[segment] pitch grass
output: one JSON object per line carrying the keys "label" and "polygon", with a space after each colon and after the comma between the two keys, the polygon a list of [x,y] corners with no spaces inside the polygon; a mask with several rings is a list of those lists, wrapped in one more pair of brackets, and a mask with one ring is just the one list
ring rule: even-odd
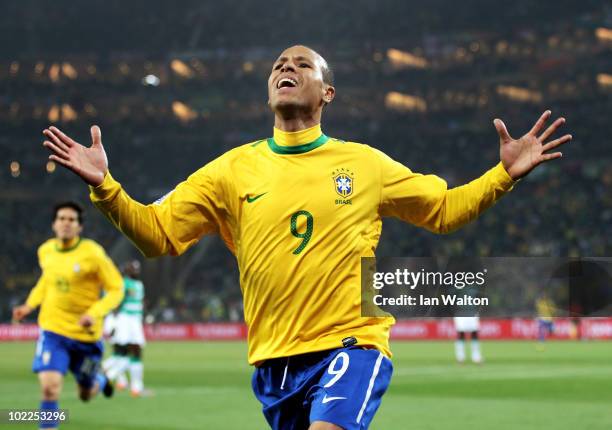
{"label": "pitch grass", "polygon": [[[394,429],[515,430],[612,429],[612,342],[549,342],[544,352],[537,352],[533,342],[483,342],[486,363],[480,366],[471,364],[459,365],[453,362],[453,345],[449,342],[412,342],[393,344],[395,370],[392,383],[372,424],[371,429]],[[77,399],[72,375],[67,378],[60,406],[69,410],[70,420],[62,429],[120,430],[242,429],[263,429],[267,427],[250,387],[251,368],[246,364],[246,345],[242,343],[205,343],[160,342],[148,344],[145,353],[145,384],[156,393],[154,397],[133,399],[123,391],[110,400],[98,398],[86,405]],[[0,343],[0,409],[38,407],[38,381],[29,369],[34,348],[34,342]],[[36,428],[34,424],[4,426],[0,423],[0,428]]]}

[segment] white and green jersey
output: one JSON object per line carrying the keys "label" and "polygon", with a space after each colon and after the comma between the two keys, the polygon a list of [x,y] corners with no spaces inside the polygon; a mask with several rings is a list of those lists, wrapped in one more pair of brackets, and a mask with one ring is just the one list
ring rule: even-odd
{"label": "white and green jersey", "polygon": [[126,276],[123,278],[124,284],[124,298],[118,309],[118,313],[122,314],[142,316],[143,310],[144,288],[143,284],[140,280],[136,280]]}

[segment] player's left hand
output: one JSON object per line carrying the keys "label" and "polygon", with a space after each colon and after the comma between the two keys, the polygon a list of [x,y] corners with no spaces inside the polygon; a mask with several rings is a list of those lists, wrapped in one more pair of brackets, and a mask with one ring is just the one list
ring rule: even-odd
{"label": "player's left hand", "polygon": [[500,138],[500,158],[505,169],[513,180],[517,180],[525,176],[541,163],[562,157],[562,152],[557,152],[549,153],[549,151],[571,140],[573,135],[567,134],[557,139],[546,142],[547,140],[561,125],[565,123],[565,118],[560,117],[553,122],[543,133],[537,136],[546,123],[551,115],[551,111],[547,110],[541,116],[528,133],[518,139],[513,139],[509,134],[504,123],[499,119],[495,119],[494,123]]}
{"label": "player's left hand", "polygon": [[90,328],[94,323],[94,319],[92,316],[85,314],[83,315],[82,315],[79,321],[79,323],[82,327],[86,328]]}

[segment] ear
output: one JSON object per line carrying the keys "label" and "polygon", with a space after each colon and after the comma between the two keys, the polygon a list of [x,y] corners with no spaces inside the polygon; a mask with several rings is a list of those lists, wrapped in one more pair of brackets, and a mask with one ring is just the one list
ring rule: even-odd
{"label": "ear", "polygon": [[324,85],[323,90],[323,101],[326,105],[332,102],[335,96],[335,89],[333,86],[329,85]]}

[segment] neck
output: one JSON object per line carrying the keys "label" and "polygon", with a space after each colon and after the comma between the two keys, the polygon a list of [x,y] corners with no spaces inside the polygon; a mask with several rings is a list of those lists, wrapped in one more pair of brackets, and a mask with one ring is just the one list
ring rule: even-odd
{"label": "neck", "polygon": [[63,249],[71,248],[72,247],[77,244],[81,237],[77,236],[76,237],[69,239],[59,239],[57,240],[57,244],[58,248]]}

